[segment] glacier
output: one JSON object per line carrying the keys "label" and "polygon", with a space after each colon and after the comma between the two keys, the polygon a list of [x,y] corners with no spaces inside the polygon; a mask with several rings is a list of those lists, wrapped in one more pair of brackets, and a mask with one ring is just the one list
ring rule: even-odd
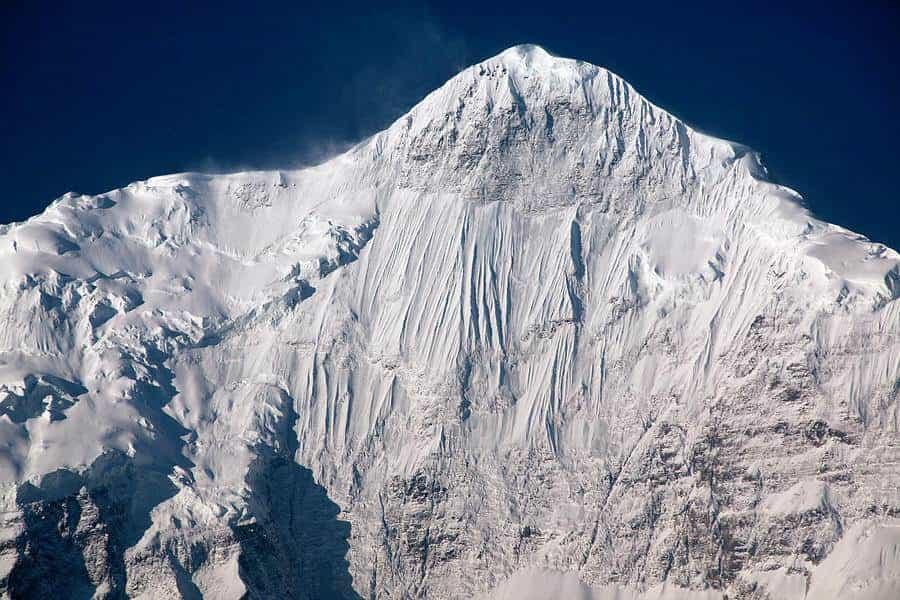
{"label": "glacier", "polygon": [[796,192],[772,182],[754,150],[692,129],[603,68],[522,44],[464,70],[380,133],[314,168],[215,175],[184,173],[148,179],[98,196],[68,193],[29,221],[0,226],[0,590],[9,598],[392,598],[841,599],[878,600],[900,596],[900,254],[812,215]]}

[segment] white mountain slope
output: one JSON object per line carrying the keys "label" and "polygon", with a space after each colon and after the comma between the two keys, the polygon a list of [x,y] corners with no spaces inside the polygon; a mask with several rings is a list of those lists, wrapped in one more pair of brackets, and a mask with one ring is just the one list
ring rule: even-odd
{"label": "white mountain slope", "polygon": [[811,216],[793,191],[768,182],[756,154],[744,147],[700,134],[644,99],[618,77],[597,67],[520,45],[460,73],[385,131],[321,166],[295,171],[158,177],[95,197],[68,194],[30,221],[0,227],[0,479],[4,480],[0,564],[4,591],[11,598],[271,598],[546,598],[900,598],[900,255]]}

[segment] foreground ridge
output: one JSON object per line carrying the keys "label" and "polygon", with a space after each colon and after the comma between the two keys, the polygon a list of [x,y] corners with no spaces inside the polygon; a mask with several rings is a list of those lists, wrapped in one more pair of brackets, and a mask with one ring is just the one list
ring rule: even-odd
{"label": "foreground ridge", "polygon": [[769,182],[759,156],[745,146],[703,135],[648,101],[619,77],[599,67],[522,44],[462,71],[382,132],[321,165],[301,170],[161,176],[96,196],[67,194],[27,222],[0,226],[0,476],[4,494],[0,581],[9,597],[300,598],[545,598],[557,593],[600,598],[895,598],[900,592],[900,255],[808,213],[795,191]]}

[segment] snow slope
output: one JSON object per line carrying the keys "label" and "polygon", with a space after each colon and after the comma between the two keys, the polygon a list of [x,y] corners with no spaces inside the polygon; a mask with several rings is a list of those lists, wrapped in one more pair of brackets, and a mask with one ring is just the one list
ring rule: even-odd
{"label": "snow slope", "polygon": [[299,171],[169,175],[97,196],[65,195],[35,219],[0,227],[0,476],[5,506],[0,531],[0,576],[10,597],[433,598],[552,596],[558,588],[586,598],[893,598],[896,592],[900,506],[900,255],[808,213],[795,192],[769,182],[757,155],[745,147],[697,133],[603,68],[550,55],[536,46],[518,46],[461,72],[384,131],[323,165]]}

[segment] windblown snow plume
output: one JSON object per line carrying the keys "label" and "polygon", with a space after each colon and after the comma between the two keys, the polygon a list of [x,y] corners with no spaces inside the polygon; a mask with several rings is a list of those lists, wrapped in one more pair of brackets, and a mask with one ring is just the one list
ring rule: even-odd
{"label": "windblown snow plume", "polygon": [[384,131],[323,165],[298,171],[168,175],[97,196],[66,195],[30,221],[0,227],[0,579],[10,598],[426,598],[795,599],[893,599],[900,595],[900,255],[809,214],[793,191],[769,182],[757,156],[746,147],[699,134],[602,68],[520,45],[460,73]]}

